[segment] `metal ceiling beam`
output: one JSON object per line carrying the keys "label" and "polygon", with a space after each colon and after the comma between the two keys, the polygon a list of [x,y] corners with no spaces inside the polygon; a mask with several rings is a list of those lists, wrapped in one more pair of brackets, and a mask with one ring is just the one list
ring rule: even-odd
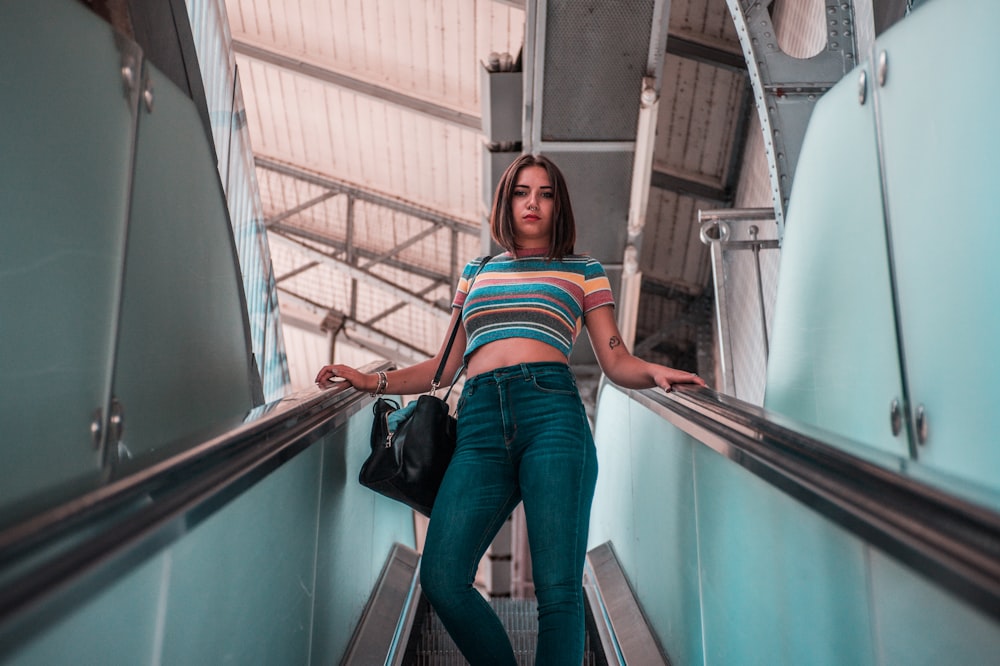
{"label": "metal ceiling beam", "polygon": [[370,285],[395,297],[402,301],[420,308],[442,319],[450,319],[452,311],[450,307],[443,307],[423,298],[418,294],[398,286],[378,276],[323,253],[296,240],[278,233],[271,233],[268,237],[270,243],[285,244],[309,259],[328,265],[343,273],[351,278]]}
{"label": "metal ceiling beam", "polygon": [[397,106],[406,110],[416,112],[444,122],[481,132],[482,122],[480,117],[431,102],[361,80],[339,72],[315,65],[271,49],[234,39],[233,48],[236,53],[299,74]]}
{"label": "metal ceiling beam", "polygon": [[739,37],[753,91],[764,140],[771,184],[771,191],[779,237],[784,235],[784,219],[799,154],[808,122],[816,101],[857,64],[857,31],[854,22],[856,0],[826,0],[824,22],[827,27],[825,48],[813,57],[804,59],[788,56],[777,42],[768,4],[755,0],[726,0]]}
{"label": "metal ceiling beam", "polygon": [[[360,322],[347,318],[344,322],[341,330],[352,343],[365,348],[388,359],[394,360],[402,364],[410,365],[431,358],[433,354],[414,347],[403,341],[377,329]],[[330,310],[287,289],[279,288],[282,303],[293,303],[317,315],[325,316]],[[282,314],[283,322],[287,317],[292,325],[299,325],[293,316]],[[313,327],[300,327],[315,332]]]}
{"label": "metal ceiling beam", "polygon": [[[380,264],[397,255],[405,249],[414,245],[423,239],[441,230],[443,225],[433,224],[433,225],[415,234],[405,241],[398,244],[386,252],[367,258],[367,262],[359,267],[363,270],[367,269],[376,264]],[[265,221],[265,228],[277,230],[292,229],[295,234],[295,228],[280,224],[281,221],[318,204],[338,194],[334,191],[328,191]],[[348,264],[355,265],[354,256],[358,250],[352,243],[344,242]],[[347,238],[352,239],[351,225],[349,221]],[[292,274],[299,272],[304,269],[299,269]]]}
{"label": "metal ceiling beam", "polygon": [[717,46],[694,40],[671,32],[667,40],[666,49],[667,54],[708,64],[739,72],[747,72],[747,66],[742,52],[733,52]]}
{"label": "metal ceiling beam", "polygon": [[731,203],[733,198],[731,192],[720,186],[707,182],[693,179],[689,177],[674,173],[670,173],[660,170],[653,170],[651,174],[650,186],[659,189],[687,195],[720,203]]}
{"label": "metal ceiling beam", "polygon": [[339,194],[334,191],[327,191],[322,194],[266,220],[264,222],[265,227],[271,226],[321,203]]}
{"label": "metal ceiling beam", "polygon": [[[366,325],[374,327],[378,321],[398,311],[405,306],[405,303],[398,303],[383,310],[383,311],[363,322]],[[431,285],[417,293],[423,297],[439,285]]]}
{"label": "metal ceiling beam", "polygon": [[439,231],[440,227],[429,227],[415,234],[408,239],[396,245],[389,250],[369,260],[359,268],[367,269],[374,265],[382,263],[405,249],[414,245],[425,238]]}
{"label": "metal ceiling beam", "polygon": [[639,303],[641,292],[642,274],[640,267],[642,236],[647,217],[650,183],[652,176],[656,134],[663,80],[664,52],[668,47],[670,0],[654,0],[650,33],[647,50],[645,73],[639,98],[638,115],[627,221],[627,240],[622,255],[623,270],[621,279],[618,312],[618,323],[626,349],[634,346],[639,313]]}
{"label": "metal ceiling beam", "polygon": [[[319,233],[300,228],[279,223],[271,226],[270,230],[281,233],[286,236],[294,236],[329,247],[332,251],[347,254],[347,241],[340,241]],[[457,278],[430,269],[397,259],[388,258],[381,261],[380,263],[395,269],[411,273],[416,276],[443,284],[451,285],[457,282]],[[354,253],[357,258],[370,260],[380,256],[379,253],[354,246]]]}
{"label": "metal ceiling beam", "polygon": [[478,222],[450,216],[412,202],[388,195],[375,192],[347,182],[313,173],[301,168],[255,153],[255,163],[257,167],[287,176],[340,193],[349,195],[354,198],[420,219],[447,227],[478,238],[481,232]]}

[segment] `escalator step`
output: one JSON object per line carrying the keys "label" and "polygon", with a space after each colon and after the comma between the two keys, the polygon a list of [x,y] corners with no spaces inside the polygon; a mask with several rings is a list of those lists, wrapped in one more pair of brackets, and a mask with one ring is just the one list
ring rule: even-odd
{"label": "escalator step", "polygon": [[[537,638],[537,602],[533,599],[494,598],[490,602],[508,632],[519,666],[529,666],[534,663],[534,656]],[[467,664],[448,634],[433,609],[429,609],[421,630],[420,640],[417,646],[414,664],[418,666],[463,666]],[[590,638],[588,634],[585,649],[584,666],[595,666],[595,657],[590,647]]]}

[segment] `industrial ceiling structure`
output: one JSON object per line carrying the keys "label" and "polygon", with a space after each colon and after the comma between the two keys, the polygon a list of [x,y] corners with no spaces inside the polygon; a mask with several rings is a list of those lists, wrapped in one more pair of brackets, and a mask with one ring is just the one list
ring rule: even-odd
{"label": "industrial ceiling structure", "polygon": [[[605,263],[618,297],[619,322],[640,355],[686,369],[711,370],[712,298],[709,250],[699,238],[698,210],[773,205],[752,81],[732,14],[723,0],[506,0],[227,0],[226,6],[277,283],[293,388],[302,386],[335,354],[343,362],[360,363],[371,355],[407,364],[433,355],[442,341],[458,276],[467,261],[491,250],[485,226],[492,189],[500,172],[520,151],[548,153],[566,174],[578,222],[577,251],[592,254]],[[814,16],[820,41],[823,37],[823,2],[797,3],[797,16]],[[578,344],[573,365],[584,374],[594,366],[585,344]]]}

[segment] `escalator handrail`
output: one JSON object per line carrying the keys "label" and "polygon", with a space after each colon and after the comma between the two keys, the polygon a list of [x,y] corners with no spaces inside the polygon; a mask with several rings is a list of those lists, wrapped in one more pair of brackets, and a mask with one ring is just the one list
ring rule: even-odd
{"label": "escalator handrail", "polygon": [[[628,392],[630,396],[709,448],[724,456],[965,600],[991,617],[1000,620],[1000,513],[969,498],[983,490],[971,488],[960,496],[922,478],[903,461],[871,451],[858,444],[709,389],[681,387],[668,393],[655,389]],[[925,469],[918,473],[929,476]]]}
{"label": "escalator handrail", "polygon": [[[240,425],[208,438],[165,459],[136,470],[95,489],[4,528],[0,533],[0,625],[60,588],[112,558],[140,560],[170,544],[236,496],[341,424],[372,400],[367,394],[344,385],[328,389],[309,388],[253,410]],[[370,372],[393,367],[384,361],[362,369]]]}

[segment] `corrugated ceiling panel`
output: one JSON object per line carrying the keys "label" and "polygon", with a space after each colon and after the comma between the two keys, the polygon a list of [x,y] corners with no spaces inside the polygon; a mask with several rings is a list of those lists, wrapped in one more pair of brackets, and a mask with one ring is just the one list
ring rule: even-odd
{"label": "corrugated ceiling panel", "polygon": [[228,5],[234,38],[271,46],[279,51],[300,56],[307,55],[311,62],[384,86],[474,114],[479,114],[478,72],[475,65],[492,51],[516,53],[523,41],[524,10],[487,0],[429,0],[422,2],[407,0],[358,0],[334,2],[257,2],[230,0]]}
{"label": "corrugated ceiling panel", "polygon": [[707,247],[700,242],[696,210],[714,208],[716,204],[653,188],[650,193],[647,217],[674,221],[670,224],[648,225],[644,233],[640,263],[644,276],[694,295],[700,294],[709,283],[711,274]]}
{"label": "corrugated ceiling panel", "polygon": [[257,113],[247,119],[256,152],[379,192],[389,194],[475,223],[479,221],[480,154],[482,139],[478,132],[411,112],[366,96],[324,85],[318,81],[240,56],[247,98],[256,101]]}
{"label": "corrugated ceiling panel", "polygon": [[669,55],[665,58],[663,94],[661,100],[657,134],[654,146],[654,168],[685,172],[710,179],[719,187],[723,186],[731,158],[734,129],[739,119],[738,115],[745,77],[729,70]]}
{"label": "corrugated ceiling panel", "polygon": [[742,52],[734,25],[725,0],[672,0],[670,4],[670,13],[669,26],[672,33],[696,37],[699,41],[712,43],[722,46],[728,45],[733,52]]}

